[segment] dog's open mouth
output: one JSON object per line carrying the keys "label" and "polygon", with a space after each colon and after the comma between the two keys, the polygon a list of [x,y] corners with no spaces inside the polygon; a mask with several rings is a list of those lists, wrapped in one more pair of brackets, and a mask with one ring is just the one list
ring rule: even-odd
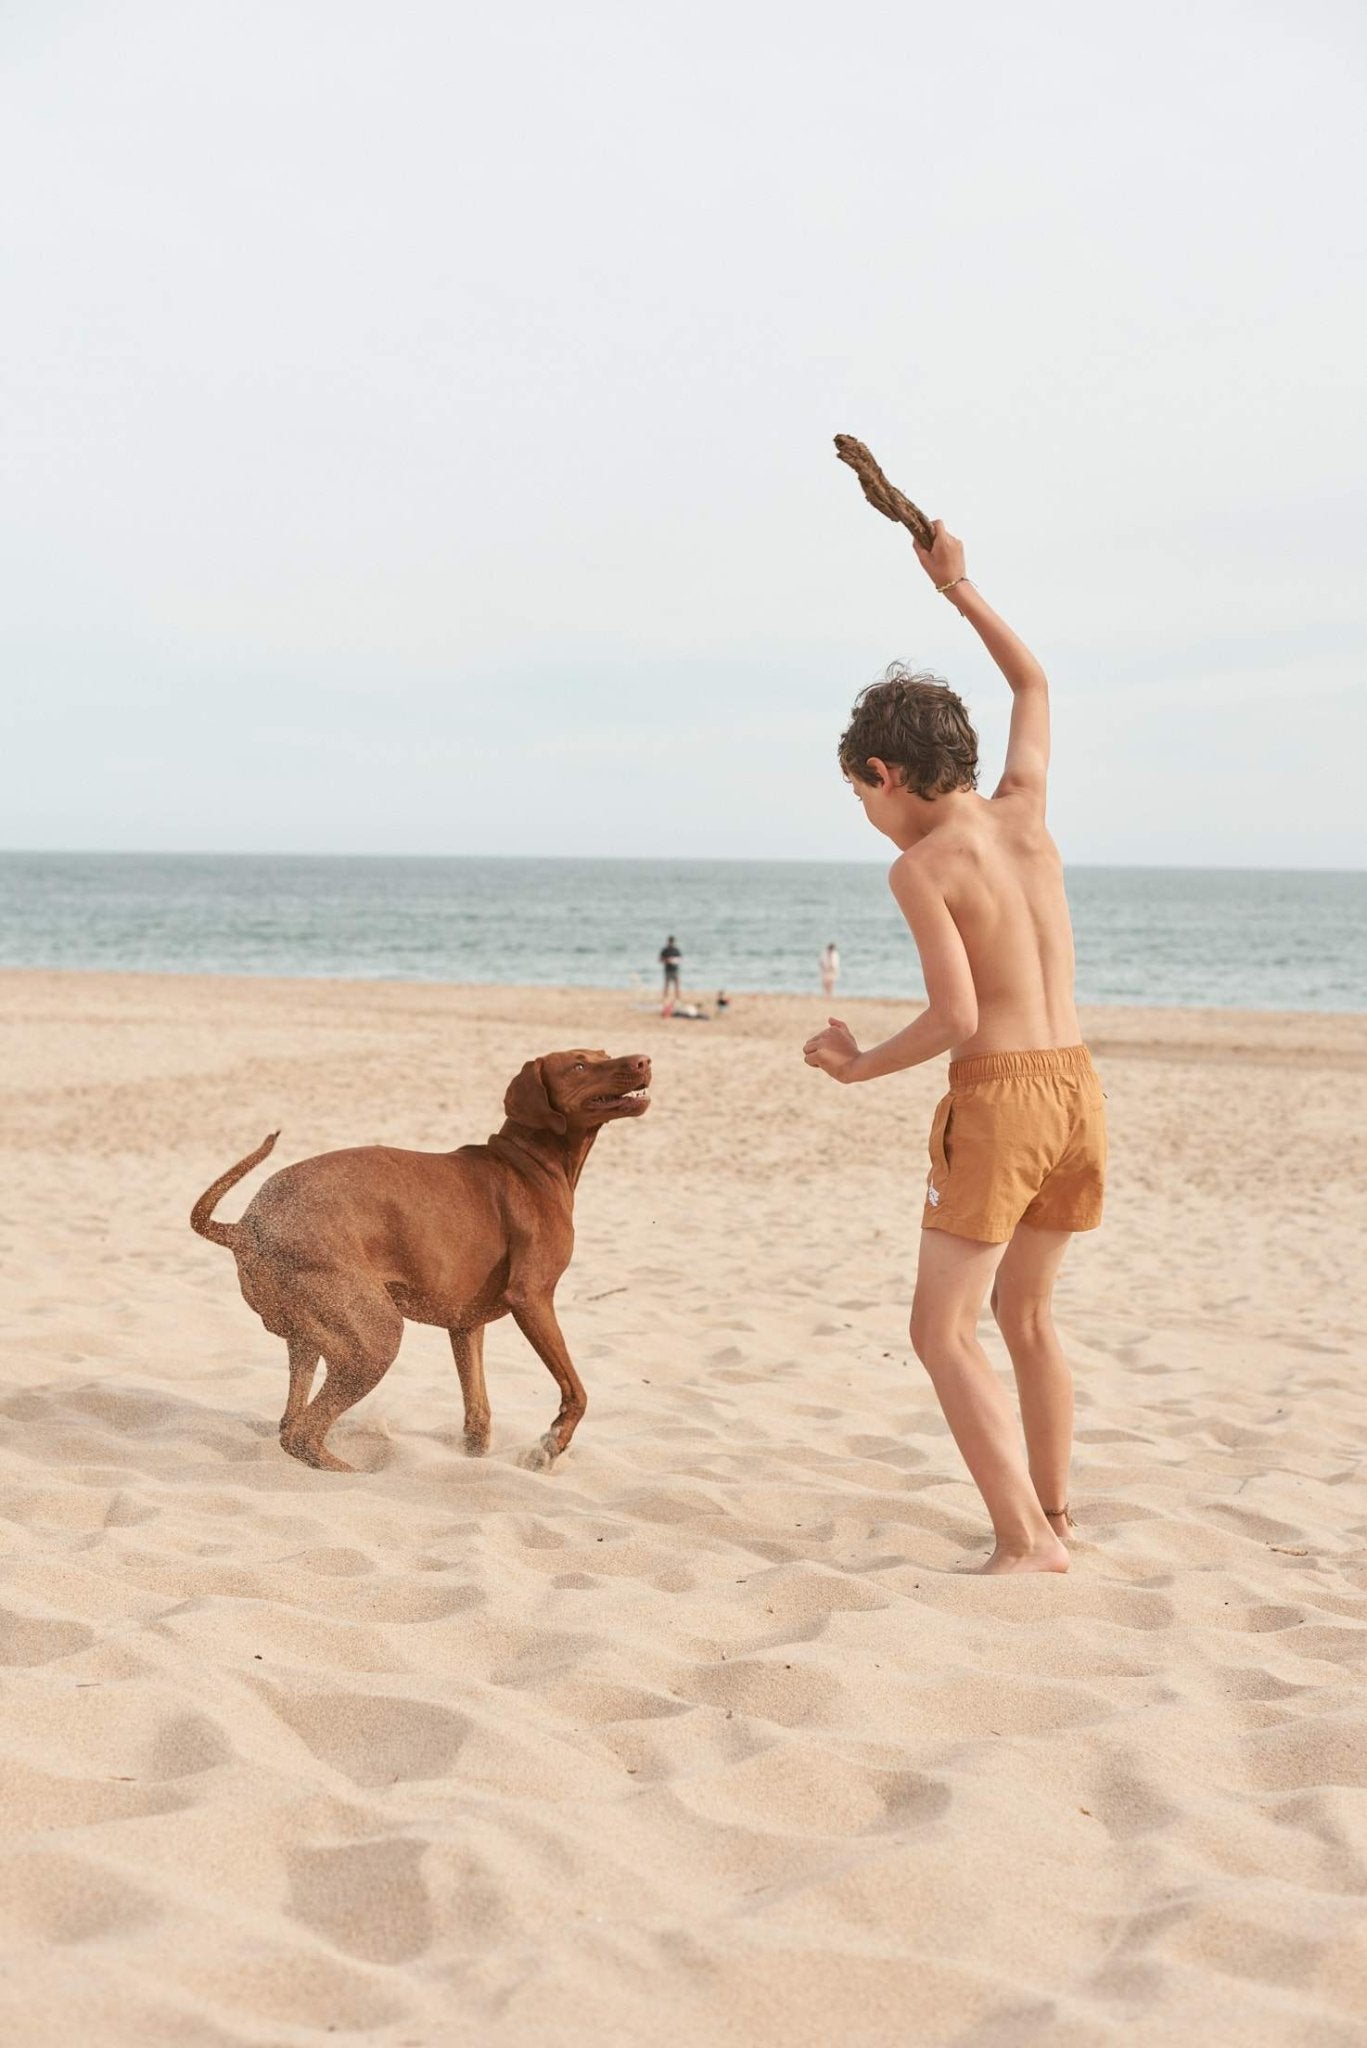
{"label": "dog's open mouth", "polygon": [[650,1099],[648,1088],[644,1085],[636,1089],[605,1094],[589,1098],[586,1107],[592,1110],[606,1110],[621,1107],[632,1113],[640,1113],[649,1107]]}

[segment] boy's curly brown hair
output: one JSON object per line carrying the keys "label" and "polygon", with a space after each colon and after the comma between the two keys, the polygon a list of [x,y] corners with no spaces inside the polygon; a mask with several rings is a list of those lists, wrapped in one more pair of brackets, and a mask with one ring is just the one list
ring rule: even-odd
{"label": "boy's curly brown hair", "polygon": [[944,680],[929,672],[912,672],[899,663],[891,663],[882,680],[865,688],[855,701],[849,724],[840,739],[837,753],[845,776],[872,786],[876,780],[867,767],[874,757],[902,770],[905,787],[927,800],[951,791],[976,789],[978,776],[978,739],[961,699]]}

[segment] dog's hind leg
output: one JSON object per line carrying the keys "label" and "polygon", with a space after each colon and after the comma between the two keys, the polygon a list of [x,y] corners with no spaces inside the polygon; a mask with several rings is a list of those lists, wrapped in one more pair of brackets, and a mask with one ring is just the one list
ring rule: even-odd
{"label": "dog's hind leg", "polygon": [[287,1433],[293,1431],[307,1405],[321,1353],[316,1341],[294,1336],[287,1339],[289,1363],[289,1388],[285,1410],[280,1422],[280,1436],[283,1444]]}
{"label": "dog's hind leg", "polygon": [[461,1385],[464,1405],[464,1446],[467,1456],[482,1456],[488,1448],[491,1418],[483,1364],[483,1325],[470,1330],[453,1329],[448,1332]]}
{"label": "dog's hind leg", "polygon": [[345,1336],[324,1337],[323,1351],[327,1367],[323,1384],[281,1439],[285,1451],[320,1469],[348,1472],[356,1468],[333,1456],[325,1447],[326,1435],[339,1416],[359,1401],[378,1384],[398,1353],[403,1331],[403,1318],[384,1294],[375,1300],[356,1305]]}
{"label": "dog's hind leg", "polygon": [[357,1468],[334,1456],[325,1446],[325,1439],[334,1422],[376,1386],[392,1362],[393,1353],[360,1361],[349,1360],[343,1368],[328,1360],[324,1383],[288,1433],[282,1433],[282,1445],[290,1454],[319,1469],[350,1473]]}

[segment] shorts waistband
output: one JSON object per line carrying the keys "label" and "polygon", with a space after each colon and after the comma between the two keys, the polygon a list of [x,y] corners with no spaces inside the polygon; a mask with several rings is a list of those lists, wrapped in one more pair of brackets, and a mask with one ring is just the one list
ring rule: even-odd
{"label": "shorts waistband", "polygon": [[948,1077],[951,1090],[990,1080],[1075,1073],[1091,1073],[1093,1069],[1088,1049],[1083,1043],[1072,1046],[987,1054],[951,1061]]}

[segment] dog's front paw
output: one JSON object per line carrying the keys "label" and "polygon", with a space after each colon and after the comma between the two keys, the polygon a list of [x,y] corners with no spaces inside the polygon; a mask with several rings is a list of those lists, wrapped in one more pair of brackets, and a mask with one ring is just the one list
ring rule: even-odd
{"label": "dog's front paw", "polygon": [[552,1468],[561,1453],[553,1432],[548,1432],[534,1445],[525,1450],[519,1457],[517,1462],[522,1468],[532,1470],[546,1470]]}
{"label": "dog's front paw", "polygon": [[463,1450],[467,1457],[481,1457],[487,1453],[490,1441],[489,1432],[479,1433],[465,1432],[463,1439]]}

